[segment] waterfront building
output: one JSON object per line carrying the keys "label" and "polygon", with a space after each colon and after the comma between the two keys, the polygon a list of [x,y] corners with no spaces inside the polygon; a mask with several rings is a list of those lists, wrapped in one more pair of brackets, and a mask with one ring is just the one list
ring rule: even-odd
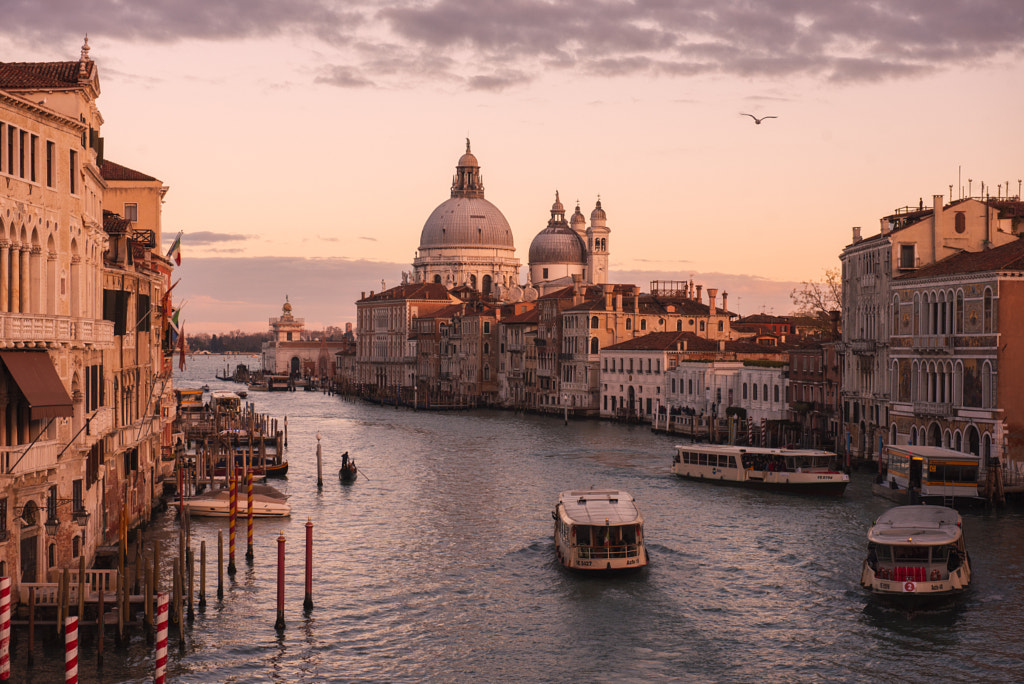
{"label": "waterfront building", "polygon": [[400,285],[378,293],[363,293],[357,302],[356,345],[356,383],[362,391],[380,397],[399,397],[403,387],[412,387],[416,376],[417,357],[416,340],[412,335],[412,321],[422,316],[426,317],[460,300],[441,283],[421,282]]}
{"label": "waterfront building", "polygon": [[844,356],[842,385],[843,419],[846,439],[841,441],[859,457],[878,457],[889,434],[890,417],[887,410],[892,396],[889,350],[893,318],[891,285],[895,277],[910,273],[960,251],[976,252],[1013,241],[1017,237],[1019,201],[966,198],[944,205],[942,195],[934,195],[931,207],[903,208],[881,219],[880,234],[862,239],[860,227],[853,228],[853,241],[843,249],[840,258],[842,265],[842,338],[840,350]]}
{"label": "waterfront building", "polygon": [[603,410],[600,385],[600,351],[606,347],[654,332],[688,332],[705,339],[731,339],[733,335],[730,322],[733,315],[726,308],[729,295],[723,292],[721,309],[717,304],[717,289],[707,288],[707,304],[701,301],[703,287],[690,282],[654,281],[650,284],[651,293],[643,293],[633,285],[604,285],[589,288],[562,313],[562,325],[560,367],[561,391],[576,414],[596,415]]}
{"label": "waterfront building", "polygon": [[263,343],[261,351],[261,367],[264,372],[277,375],[288,375],[294,378],[303,377],[331,378],[337,376],[336,353],[347,353],[352,343],[351,334],[339,339],[328,339],[326,330],[321,338],[312,339],[306,332],[304,319],[295,317],[293,313],[293,308],[286,294],[286,300],[282,306],[282,316],[269,319],[271,337],[269,341]]}
{"label": "waterfront building", "polygon": [[103,159],[102,118],[96,103],[100,93],[98,69],[85,43],[78,61],[37,63],[0,63],[0,405],[0,575],[13,576],[15,591],[21,583],[51,581],[58,569],[76,567],[83,555],[90,567],[98,549],[123,540],[126,531],[147,518],[161,478],[161,453],[168,449],[170,411],[164,410],[170,387],[170,368],[162,335],[171,264],[156,251],[161,236],[160,205],[167,188],[154,178]]}
{"label": "waterfront building", "polygon": [[[982,456],[984,460],[998,459],[1018,470],[1024,467],[1024,405],[1020,400],[1020,388],[1024,386],[1024,359],[1018,350],[1024,341],[1024,323],[1018,314],[1024,307],[1024,240],[976,252],[961,252],[901,276],[892,281],[892,318],[889,351],[889,372],[892,389],[888,443],[939,446]],[[1024,218],[1024,203],[1020,203],[1020,216]]]}
{"label": "waterfront building", "polygon": [[726,409],[732,407],[756,423],[762,420],[773,421],[786,419],[788,406],[786,399],[788,360],[788,347],[762,345],[745,340],[709,340],[688,332],[679,342],[679,348],[671,355],[674,365],[665,372],[663,402],[668,413],[724,416]]}
{"label": "waterfront building", "polygon": [[536,382],[537,364],[537,348],[535,342],[537,334],[539,316],[536,302],[503,305],[502,318],[498,327],[500,336],[498,386],[498,401],[503,406],[518,410],[535,409],[537,405]]}
{"label": "waterfront building", "polygon": [[810,338],[797,343],[789,352],[788,401],[790,413],[789,419],[800,426],[804,446],[818,448],[832,448],[835,444],[836,434],[834,430],[836,417],[828,400],[829,395],[826,375],[828,350],[834,352],[834,345],[827,348],[822,340]]}

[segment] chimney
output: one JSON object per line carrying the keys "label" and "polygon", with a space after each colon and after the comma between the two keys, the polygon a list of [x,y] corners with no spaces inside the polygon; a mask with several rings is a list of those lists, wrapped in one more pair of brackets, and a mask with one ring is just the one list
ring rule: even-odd
{"label": "chimney", "polygon": [[852,228],[852,239],[853,243],[857,243],[861,241],[861,227],[857,226]]}
{"label": "chimney", "polygon": [[932,234],[933,241],[932,248],[932,262],[941,258],[943,240],[942,236],[946,234],[943,217],[943,195],[933,195],[933,211]]}
{"label": "chimney", "polygon": [[612,310],[612,304],[613,286],[609,284],[603,284],[602,287],[605,299],[605,310],[608,311]]}
{"label": "chimney", "polygon": [[699,284],[696,287],[696,301],[700,302],[702,295],[702,290],[703,286]]}
{"label": "chimney", "polygon": [[365,291],[361,291],[361,295],[360,299],[364,299],[366,298],[366,294]]}
{"label": "chimney", "polygon": [[727,312],[728,311],[727,306],[727,300],[728,294],[727,292],[723,292],[722,308],[723,312]]}
{"label": "chimney", "polygon": [[640,291],[639,288],[634,288],[633,293],[634,300],[633,304],[634,306],[634,314],[639,314],[639,295]]}
{"label": "chimney", "polygon": [[891,228],[891,224],[887,217],[880,219],[880,231],[883,236],[888,235]]}
{"label": "chimney", "polygon": [[622,311],[622,294],[618,292],[615,296],[614,308],[612,309],[615,311]]}
{"label": "chimney", "polygon": [[709,299],[709,315],[713,316],[716,315],[716,304],[717,288],[708,288],[707,291]]}

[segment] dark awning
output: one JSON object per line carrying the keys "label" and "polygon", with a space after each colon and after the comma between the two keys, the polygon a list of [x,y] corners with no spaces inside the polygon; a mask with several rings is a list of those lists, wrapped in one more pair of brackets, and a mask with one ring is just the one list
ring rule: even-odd
{"label": "dark awning", "polygon": [[72,401],[62,383],[47,352],[43,351],[0,351],[0,357],[25,397],[31,408],[31,418],[35,420],[39,419],[61,417],[71,417],[73,413]]}

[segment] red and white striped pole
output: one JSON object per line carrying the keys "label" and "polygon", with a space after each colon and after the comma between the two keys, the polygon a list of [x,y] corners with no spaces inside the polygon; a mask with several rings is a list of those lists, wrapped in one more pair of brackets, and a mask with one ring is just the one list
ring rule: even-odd
{"label": "red and white striped pole", "polygon": [[157,600],[157,614],[156,618],[157,630],[156,655],[156,663],[154,684],[165,684],[166,680],[167,647],[168,635],[168,620],[169,598],[168,593],[159,593]]}
{"label": "red and white striped pole", "polygon": [[229,493],[229,557],[228,572],[232,577],[236,574],[235,555],[236,523],[238,508],[237,496],[238,486],[237,475],[233,474],[231,478]]}
{"label": "red and white striped pole", "polygon": [[10,593],[11,579],[7,577],[0,577],[0,680],[8,681],[10,674],[9,648],[10,642]]}
{"label": "red and white striped pole", "polygon": [[69,617],[65,619],[65,684],[77,684],[78,680],[78,632],[79,620],[77,616],[75,617]]}
{"label": "red and white striped pole", "polygon": [[247,492],[247,546],[246,559],[251,564],[254,559],[253,536],[253,475],[251,467],[246,469]]}

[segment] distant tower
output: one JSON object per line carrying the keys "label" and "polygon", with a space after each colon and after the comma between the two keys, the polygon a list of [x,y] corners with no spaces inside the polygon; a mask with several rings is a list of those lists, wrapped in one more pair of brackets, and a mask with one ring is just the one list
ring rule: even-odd
{"label": "distant tower", "polygon": [[611,230],[607,227],[607,218],[599,198],[591,214],[590,226],[587,230],[587,276],[590,284],[604,284],[608,282],[609,253],[608,237]]}
{"label": "distant tower", "polygon": [[302,335],[304,328],[304,320],[294,318],[292,311],[292,306],[288,300],[288,296],[286,294],[286,301],[282,307],[282,314],[280,318],[273,318],[269,320],[272,331],[274,340],[278,342],[293,341],[298,341],[302,339]]}

